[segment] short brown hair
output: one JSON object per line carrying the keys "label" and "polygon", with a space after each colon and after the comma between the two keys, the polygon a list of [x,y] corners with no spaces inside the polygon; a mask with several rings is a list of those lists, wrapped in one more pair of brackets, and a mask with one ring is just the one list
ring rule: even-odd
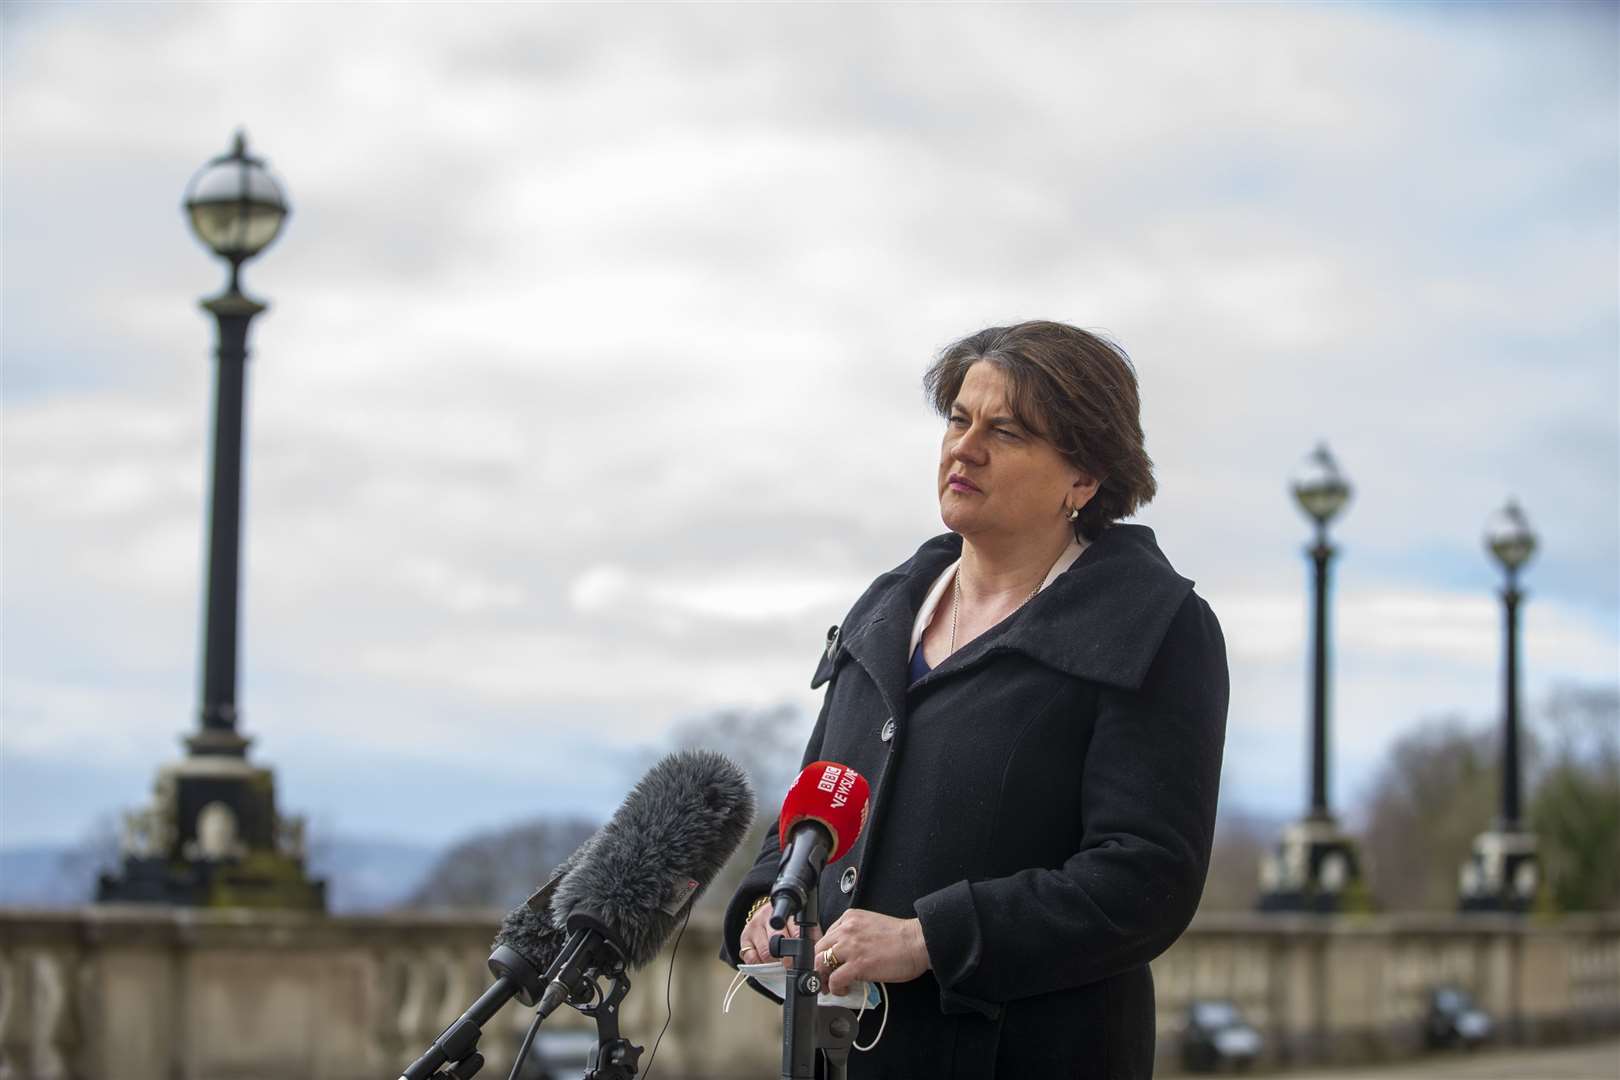
{"label": "short brown hair", "polygon": [[1029,321],[1010,326],[987,328],[963,338],[943,350],[924,375],[924,387],[934,409],[947,419],[969,368],[980,360],[992,363],[1006,375],[1009,385],[1009,405],[1020,424],[1048,441],[1075,466],[1099,480],[1099,489],[1075,521],[1076,534],[1091,540],[1116,520],[1132,514],[1156,494],[1152,462],[1145,450],[1135,369],[1123,349],[1104,338],[1072,326],[1050,321]]}

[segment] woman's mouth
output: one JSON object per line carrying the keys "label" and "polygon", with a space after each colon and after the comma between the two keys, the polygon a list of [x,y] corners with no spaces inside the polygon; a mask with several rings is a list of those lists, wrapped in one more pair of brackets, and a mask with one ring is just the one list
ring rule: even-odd
{"label": "woman's mouth", "polygon": [[951,474],[948,478],[947,485],[953,490],[966,493],[983,493],[980,489],[965,478],[957,474]]}

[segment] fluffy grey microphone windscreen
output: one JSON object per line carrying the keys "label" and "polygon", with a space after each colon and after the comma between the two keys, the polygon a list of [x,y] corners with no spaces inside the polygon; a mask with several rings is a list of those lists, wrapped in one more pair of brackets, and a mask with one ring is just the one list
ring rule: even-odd
{"label": "fluffy grey microphone windscreen", "polygon": [[725,756],[706,750],[686,750],[665,757],[642,778],[610,820],[594,836],[579,863],[558,883],[552,902],[552,923],[561,927],[576,913],[593,915],[615,933],[632,969],[652,961],[674,928],[682,911],[706,888],[744,838],[754,816],[755,798],[745,773]]}
{"label": "fluffy grey microphone windscreen", "polygon": [[551,916],[551,901],[560,883],[585,856],[596,839],[594,834],[558,865],[546,882],[524,903],[505,915],[494,941],[494,945],[505,945],[519,953],[541,973],[545,972],[560,952],[567,938],[567,931],[562,925],[553,923]]}

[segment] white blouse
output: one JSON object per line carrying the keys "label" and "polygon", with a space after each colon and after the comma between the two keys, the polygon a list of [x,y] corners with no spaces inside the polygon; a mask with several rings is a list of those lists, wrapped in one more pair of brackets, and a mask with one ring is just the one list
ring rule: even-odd
{"label": "white blouse", "polygon": [[[960,558],[945,569],[934,582],[927,593],[914,622],[909,646],[906,655],[909,662],[926,630],[938,605],[949,588],[960,565]],[[1040,590],[1046,587],[1077,560],[1087,547],[1087,543],[1078,539],[1073,539],[1060,555],[1041,584]]]}

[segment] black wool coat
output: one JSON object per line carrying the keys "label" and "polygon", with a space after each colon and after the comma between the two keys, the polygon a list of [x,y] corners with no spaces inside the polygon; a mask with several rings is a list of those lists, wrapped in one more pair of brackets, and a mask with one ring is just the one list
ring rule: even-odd
{"label": "black wool coat", "polygon": [[[823,873],[820,894],[823,927],[852,906],[921,921],[932,969],[913,982],[889,985],[889,1019],[877,1049],[851,1054],[851,1078],[987,1079],[1149,1077],[1154,1055],[1154,994],[1148,964],[1184,931],[1200,899],[1212,840],[1228,698],[1225,645],[1214,613],[1167,561],[1146,526],[1117,524],[1103,531],[1074,564],[1022,608],[907,686],[911,626],[931,583],[961,552],[961,537],[950,533],[927,541],[910,560],[875,580],[830,639],[811,686],[829,686],[803,759],[844,762],[872,783],[871,815],[854,850]],[[773,884],[779,854],[773,829],[726,911],[721,957],[733,965],[747,908]],[[876,1034],[877,1017],[865,1017],[860,1041]]]}

